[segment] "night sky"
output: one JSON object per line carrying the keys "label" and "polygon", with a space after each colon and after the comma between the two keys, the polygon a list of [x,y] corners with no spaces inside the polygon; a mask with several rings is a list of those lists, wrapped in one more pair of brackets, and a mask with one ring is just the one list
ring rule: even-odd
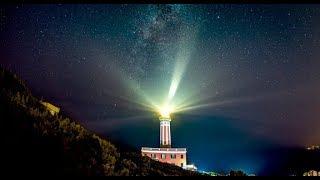
{"label": "night sky", "polygon": [[90,129],[138,148],[142,146],[159,147],[159,121],[156,107],[162,105],[167,98],[177,110],[172,116],[171,128],[173,147],[188,147],[188,159],[201,170],[212,170],[241,169],[248,173],[265,173],[267,164],[272,160],[264,154],[271,149],[281,147],[306,146],[320,142],[320,5],[229,5],[225,4],[195,5],[120,5],[84,5],[58,4],[56,5],[19,5],[1,6],[1,41],[0,64],[21,76],[36,95],[57,105],[73,117]]}

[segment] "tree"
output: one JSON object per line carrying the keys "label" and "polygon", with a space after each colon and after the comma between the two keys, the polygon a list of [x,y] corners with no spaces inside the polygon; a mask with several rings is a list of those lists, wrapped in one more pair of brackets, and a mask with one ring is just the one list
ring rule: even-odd
{"label": "tree", "polygon": [[[168,164],[161,163],[153,160],[147,157],[142,157],[140,152],[135,152],[131,150],[128,154],[118,150],[115,145],[91,132],[76,121],[63,115],[52,116],[40,102],[38,98],[33,96],[28,90],[23,81],[0,67],[0,118],[2,121],[4,137],[4,148],[6,156],[2,159],[7,169],[4,169],[4,173],[12,174],[18,172],[25,174],[34,175],[34,173],[44,175],[50,174],[55,175],[89,175],[93,176],[108,175],[200,175]],[[24,147],[22,151],[20,147]]]}
{"label": "tree", "polygon": [[231,170],[230,172],[230,176],[247,176],[244,172],[240,171],[241,170],[235,171]]}

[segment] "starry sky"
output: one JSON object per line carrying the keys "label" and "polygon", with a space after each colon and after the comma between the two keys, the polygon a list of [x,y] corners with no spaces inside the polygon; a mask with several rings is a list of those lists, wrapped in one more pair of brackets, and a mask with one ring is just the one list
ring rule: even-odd
{"label": "starry sky", "polygon": [[63,108],[66,113],[78,120],[87,127],[110,138],[119,140],[137,148],[144,146],[157,147],[159,142],[159,123],[155,106],[161,106],[167,97],[180,110],[172,114],[171,130],[173,147],[188,147],[188,156],[190,163],[194,163],[201,170],[213,170],[240,169],[250,173],[263,174],[271,158],[266,158],[266,152],[278,147],[305,146],[320,142],[320,23],[320,5],[213,4],[209,5],[199,4],[140,4],[97,4],[67,4],[27,5],[17,4],[0,7],[1,47],[1,65],[20,75],[28,84],[35,94]]}

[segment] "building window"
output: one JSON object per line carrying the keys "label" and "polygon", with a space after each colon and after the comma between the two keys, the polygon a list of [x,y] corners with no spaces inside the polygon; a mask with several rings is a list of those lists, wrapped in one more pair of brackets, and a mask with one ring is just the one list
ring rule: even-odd
{"label": "building window", "polygon": [[171,154],[171,159],[176,159],[176,154]]}
{"label": "building window", "polygon": [[156,154],[151,154],[151,158],[156,158]]}
{"label": "building window", "polygon": [[161,158],[164,159],[166,158],[166,155],[165,154],[161,154]]}
{"label": "building window", "polygon": [[181,163],[181,167],[183,167],[183,163]]}
{"label": "building window", "polygon": [[183,155],[181,155],[181,159],[183,159]]}

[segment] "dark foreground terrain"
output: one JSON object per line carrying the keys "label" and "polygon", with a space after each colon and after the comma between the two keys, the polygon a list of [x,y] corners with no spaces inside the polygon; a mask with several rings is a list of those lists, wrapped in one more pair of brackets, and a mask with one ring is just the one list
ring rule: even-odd
{"label": "dark foreground terrain", "polygon": [[88,130],[76,121],[68,117],[62,113],[53,116],[49,112],[32,93],[21,79],[12,73],[0,67],[0,115],[2,138],[2,149],[4,150],[2,162],[4,168],[1,172],[11,175],[17,174],[26,175],[69,175],[92,176],[109,176],[132,175],[136,176],[155,175],[185,176],[200,175],[199,173],[185,170],[179,167],[154,161],[147,157],[142,157],[139,152],[131,151],[120,151],[109,141]]}

